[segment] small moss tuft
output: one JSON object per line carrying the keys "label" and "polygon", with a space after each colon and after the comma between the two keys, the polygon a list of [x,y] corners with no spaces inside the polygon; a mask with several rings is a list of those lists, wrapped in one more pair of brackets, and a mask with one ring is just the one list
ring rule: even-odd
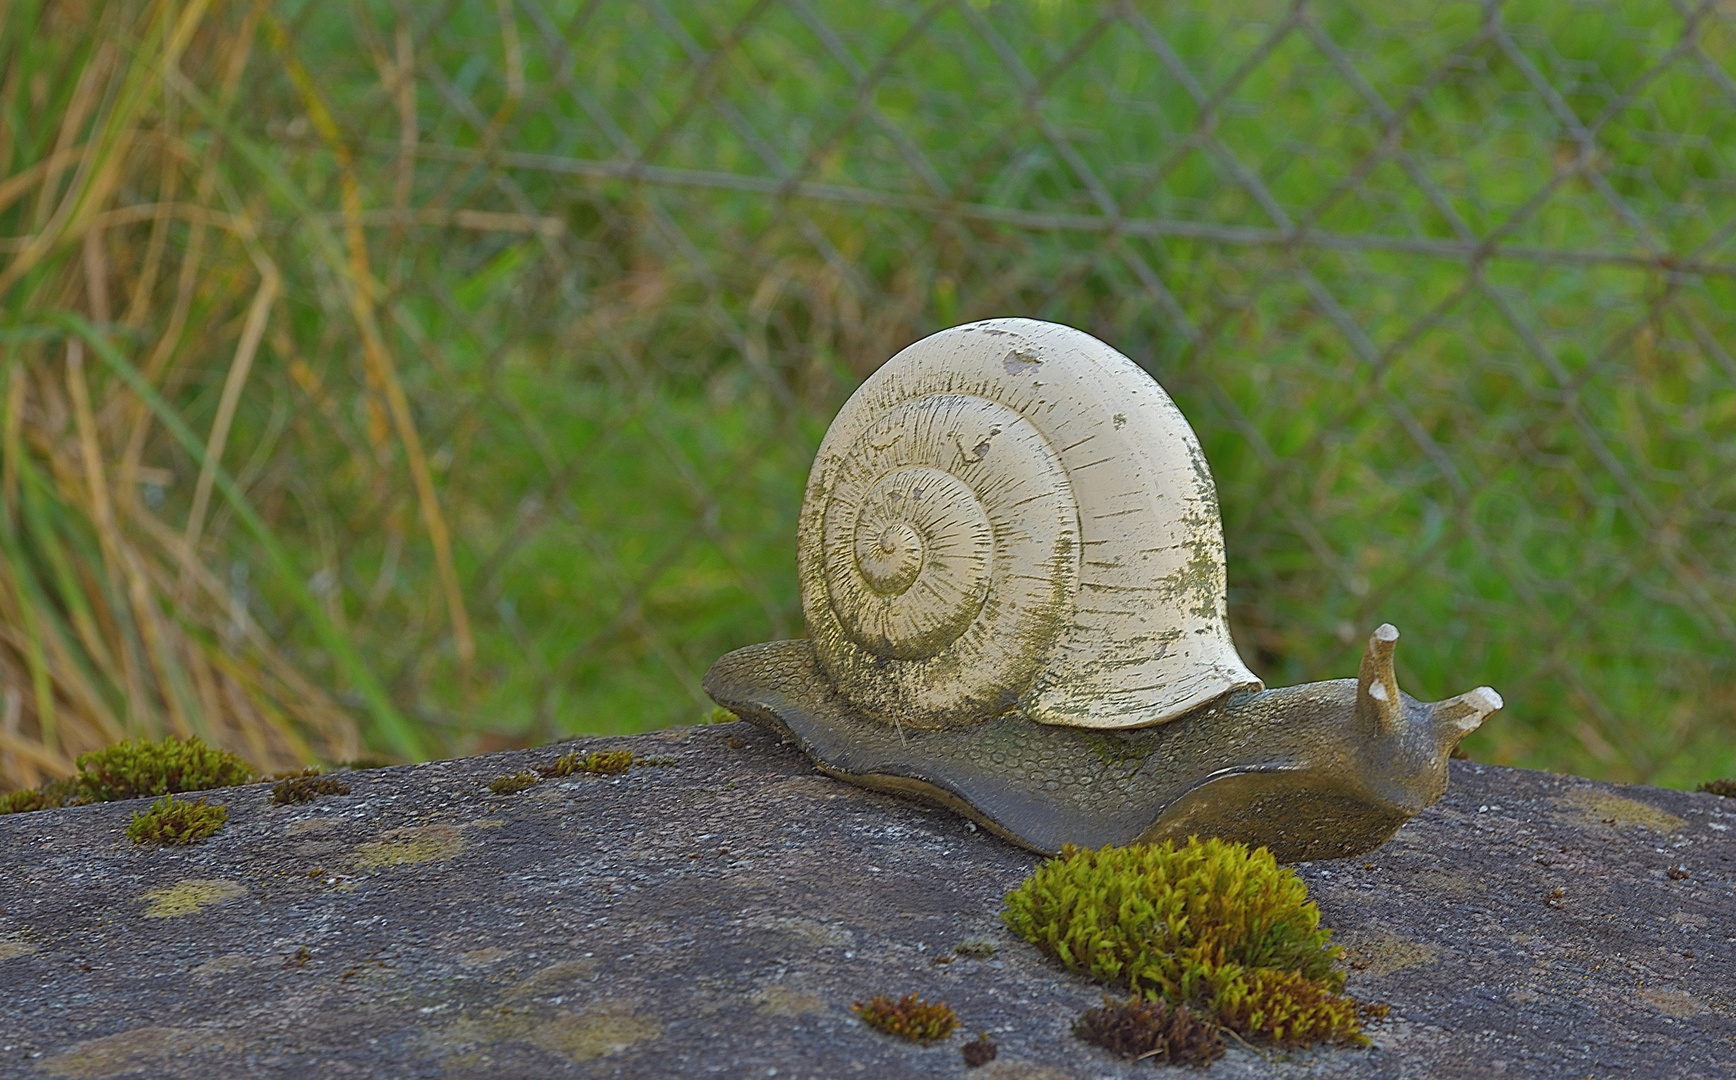
{"label": "small moss tuft", "polygon": [[701,721],[701,725],[711,725],[731,723],[738,721],[739,717],[731,711],[721,706],[713,706],[707,713],[703,715]]}
{"label": "small moss tuft", "polygon": [[37,788],[8,792],[0,795],[0,814],[22,813],[73,805],[82,805],[91,801],[81,795],[73,779],[52,779]]}
{"label": "small moss tuft", "polygon": [[1299,876],[1278,865],[1268,849],[1195,838],[1182,845],[1107,847],[1091,852],[1068,847],[1008,896],[1004,918],[1010,929],[1068,968],[1155,1002],[1183,1005],[1233,1031],[1290,1047],[1322,1042],[1367,1044],[1358,1024],[1374,1012],[1340,993],[1346,976],[1332,965],[1341,956]]}
{"label": "small moss tuft", "polygon": [[1222,1024],[1249,1037],[1259,1036],[1283,1047],[1308,1047],[1317,1042],[1366,1045],[1370,1042],[1361,1032],[1359,1021],[1363,1012],[1357,1001],[1335,993],[1317,980],[1308,979],[1295,972],[1269,969],[1252,970],[1226,982],[1213,999],[1212,1006]]}
{"label": "small moss tuft", "polygon": [[851,1009],[867,1024],[882,1031],[926,1046],[947,1039],[960,1023],[955,1011],[943,1001],[925,1002],[914,992],[896,1000],[884,995],[876,996],[868,1002],[856,1002]]}
{"label": "small moss tuft", "polygon": [[166,794],[146,811],[135,814],[126,831],[135,844],[155,843],[170,845],[183,845],[201,842],[220,830],[226,821],[227,811],[223,805],[207,806],[204,798],[191,802],[174,799],[172,795]]}
{"label": "small moss tuft", "polygon": [[1723,797],[1736,797],[1736,781],[1728,778],[1722,778],[1701,783],[1696,790],[1703,793],[1708,793]]}
{"label": "small moss tuft", "polygon": [[636,763],[645,764],[649,761],[636,762],[632,751],[594,751],[582,755],[576,751],[560,757],[550,765],[541,767],[535,770],[544,777],[564,777],[578,773],[598,774],[603,775],[625,773]]}
{"label": "small moss tuft", "polygon": [[272,804],[285,805],[308,803],[323,795],[348,795],[351,791],[349,785],[331,777],[324,776],[318,768],[310,767],[297,773],[279,776],[272,789]]}
{"label": "small moss tuft", "polygon": [[976,959],[988,959],[993,957],[998,950],[996,944],[985,939],[975,938],[961,941],[954,947],[954,953],[959,956]]}
{"label": "small moss tuft", "polygon": [[1089,1010],[1073,1023],[1073,1033],[1077,1038],[1100,1046],[1118,1056],[1134,1059],[1155,1059],[1164,1063],[1205,1065],[1223,1055],[1224,1047],[1219,1025],[1185,1005],[1173,1005],[1136,996],[1123,1003],[1105,997],[1103,1005]]}
{"label": "small moss tuft", "polygon": [[962,1054],[965,1065],[969,1068],[979,1067],[995,1060],[998,1055],[998,1045],[989,1039],[987,1033],[983,1032],[975,1039],[963,1045]]}
{"label": "small moss tuft", "polygon": [[499,776],[489,784],[489,790],[498,795],[507,795],[519,793],[541,782],[542,777],[536,771],[524,770],[518,772]]}

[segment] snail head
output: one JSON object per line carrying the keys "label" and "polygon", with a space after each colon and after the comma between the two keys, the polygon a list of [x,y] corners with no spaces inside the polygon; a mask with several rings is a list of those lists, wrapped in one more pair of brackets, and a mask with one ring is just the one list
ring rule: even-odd
{"label": "snail head", "polygon": [[1428,806],[1443,795],[1447,786],[1447,760],[1459,743],[1504,703],[1500,695],[1487,685],[1438,702],[1422,702],[1399,690],[1393,662],[1399,631],[1389,623],[1378,626],[1370,637],[1360,666],[1353,723],[1370,767],[1363,774],[1383,789],[1381,794],[1398,805]]}

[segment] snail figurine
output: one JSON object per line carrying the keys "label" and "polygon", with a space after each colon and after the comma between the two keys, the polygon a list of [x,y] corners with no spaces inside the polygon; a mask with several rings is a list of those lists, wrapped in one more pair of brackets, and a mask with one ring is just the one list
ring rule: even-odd
{"label": "snail figurine", "polygon": [[1037,852],[1208,835],[1268,847],[1283,862],[1342,857],[1371,851],[1446,791],[1448,756],[1503,701],[1487,686],[1432,704],[1401,693],[1393,669],[1396,628],[1382,624],[1371,636],[1357,677],[1268,690],[1240,659],[1228,631],[1224,545],[1214,483],[1194,432],[1166,393],[1145,371],[1103,342],[1073,328],[1024,319],[997,319],[951,328],[908,346],[859,386],[828,429],[811,472],[798,523],[798,571],[808,638],[749,646],[721,657],[703,681],[717,703],[801,748],[825,773],[863,786],[940,803]]}

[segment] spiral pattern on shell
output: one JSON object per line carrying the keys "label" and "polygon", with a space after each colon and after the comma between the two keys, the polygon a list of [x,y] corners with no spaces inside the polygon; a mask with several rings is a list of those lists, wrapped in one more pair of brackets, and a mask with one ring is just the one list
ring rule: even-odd
{"label": "spiral pattern on shell", "polygon": [[1028,685],[1064,625],[1067,599],[1077,583],[1078,513],[1058,457],[1032,422],[1001,403],[966,394],[933,394],[902,403],[872,424],[843,454],[823,504],[824,579],[828,608],[838,632],[823,637],[822,662],[841,686],[879,685],[863,704],[918,726],[951,716],[1000,711],[1017,700],[1007,689]]}
{"label": "spiral pattern on shell", "polygon": [[998,320],[950,329],[910,346],[863,383],[836,417],[815,459],[797,532],[803,610],[816,658],[836,691],[869,716],[911,728],[972,723],[1014,708],[1043,723],[1112,728],[1160,722],[1231,689],[1260,686],[1234,653],[1224,612],[1222,542],[1214,490],[1193,434],[1161,388],[1122,355],[1075,329],[1024,320]]}

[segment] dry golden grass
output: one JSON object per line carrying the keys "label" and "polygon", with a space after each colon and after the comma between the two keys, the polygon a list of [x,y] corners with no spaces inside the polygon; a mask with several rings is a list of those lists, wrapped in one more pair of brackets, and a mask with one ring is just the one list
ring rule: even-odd
{"label": "dry golden grass", "polygon": [[[282,276],[259,242],[247,203],[223,187],[214,164],[223,141],[190,100],[226,112],[250,60],[262,7],[241,3],[18,4],[0,25],[0,96],[20,106],[0,115],[0,284],[4,411],[0,482],[0,787],[24,787],[71,772],[76,756],[128,737],[195,734],[268,770],[358,755],[356,722],[268,639],[206,562],[200,540],[215,498],[242,521],[258,521],[220,465],[241,392],[280,297]],[[148,507],[139,494],[157,472],[143,463],[146,445],[167,435],[200,464],[190,514],[173,522]],[[215,422],[195,437],[161,400],[197,372],[225,371]],[[324,636],[343,659],[342,634],[328,625]],[[171,226],[185,225],[184,242],[169,244]]]}

